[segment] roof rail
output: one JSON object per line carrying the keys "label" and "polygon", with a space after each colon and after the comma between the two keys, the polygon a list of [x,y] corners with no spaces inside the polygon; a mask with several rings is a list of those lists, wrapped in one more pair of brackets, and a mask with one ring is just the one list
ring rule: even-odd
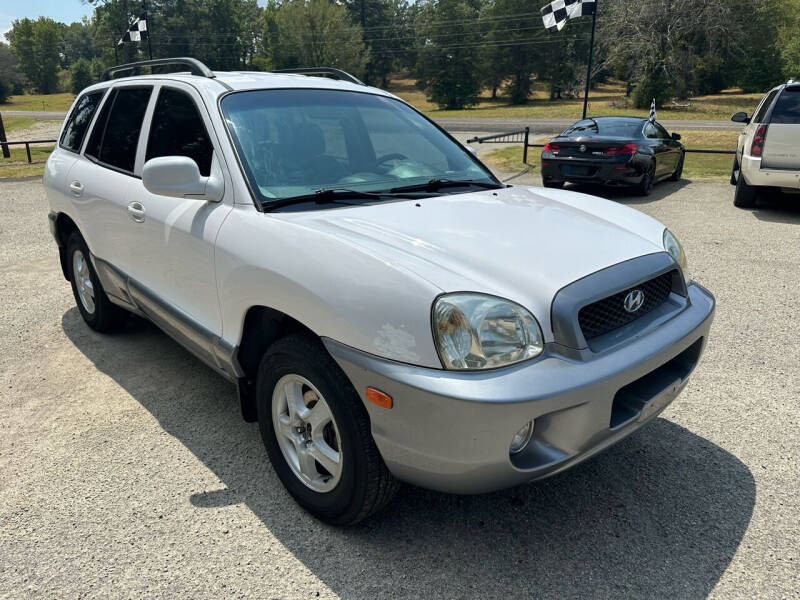
{"label": "roof rail", "polygon": [[214,73],[203,63],[197,59],[186,57],[178,57],[176,58],[169,58],[148,60],[119,65],[107,69],[103,74],[100,81],[107,81],[115,78],[115,75],[120,72],[127,71],[149,66],[176,65],[182,65],[187,67],[192,74],[208,78],[215,78]]}
{"label": "roof rail", "polygon": [[337,79],[360,85],[365,85],[364,83],[354,76],[340,69],[329,67],[317,67],[315,68],[295,68],[275,70],[270,72],[275,73],[300,74],[309,75],[332,75]]}

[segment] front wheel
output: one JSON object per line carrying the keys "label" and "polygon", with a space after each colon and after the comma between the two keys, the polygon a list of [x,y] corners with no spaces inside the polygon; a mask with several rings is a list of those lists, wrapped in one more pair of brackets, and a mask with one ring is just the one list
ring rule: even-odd
{"label": "front wheel", "polygon": [[290,335],[274,343],[263,357],[259,367],[257,386],[258,421],[262,437],[273,468],[284,486],[300,505],[321,520],[338,525],[355,524],[381,509],[391,500],[399,486],[386,467],[372,437],[368,415],[362,401],[346,376],[317,340],[305,335]]}

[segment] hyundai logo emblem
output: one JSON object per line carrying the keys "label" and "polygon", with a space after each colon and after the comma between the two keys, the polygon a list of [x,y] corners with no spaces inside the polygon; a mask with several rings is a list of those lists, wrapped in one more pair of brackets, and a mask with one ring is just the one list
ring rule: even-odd
{"label": "hyundai logo emblem", "polygon": [[585,153],[587,150],[587,149],[586,145],[583,144],[579,146],[579,150],[581,153]]}
{"label": "hyundai logo emblem", "polygon": [[624,299],[623,304],[625,311],[629,313],[635,313],[641,308],[644,302],[644,294],[641,290],[637,289],[628,293]]}

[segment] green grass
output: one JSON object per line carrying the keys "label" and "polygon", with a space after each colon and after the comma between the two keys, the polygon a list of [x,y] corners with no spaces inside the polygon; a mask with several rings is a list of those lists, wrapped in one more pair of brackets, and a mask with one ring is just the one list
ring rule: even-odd
{"label": "green grass", "polygon": [[70,93],[59,93],[46,95],[36,94],[28,94],[12,96],[7,103],[0,105],[0,111],[47,111],[64,112],[68,110],[74,99],[74,94]]}
{"label": "green grass", "polygon": [[[573,118],[578,119],[582,112],[583,98],[551,101],[549,97],[547,84],[535,82],[531,98],[526,105],[511,106],[506,98],[491,99],[489,91],[484,90],[477,106],[462,110],[440,110],[438,106],[428,101],[423,91],[416,88],[415,81],[407,76],[399,75],[392,79],[387,89],[407,101],[432,118]],[[731,90],[715,95],[692,98],[689,107],[678,107],[664,106],[658,107],[659,118],[679,120],[728,120],[733,113],[741,110],[751,113],[764,94],[744,94],[735,90]],[[589,113],[597,116],[646,115],[647,110],[631,108],[630,99],[625,97],[624,83],[611,81],[590,91]]]}
{"label": "green grass", "polygon": [[30,165],[27,161],[27,155],[24,145],[9,146],[11,158],[4,158],[0,152],[0,180],[5,179],[35,176],[42,176],[45,162],[55,146],[31,146],[31,157],[34,162]]}
{"label": "green grass", "polygon": [[[733,155],[695,154],[686,154],[683,176],[686,179],[719,181],[726,181],[730,177]],[[718,149],[735,150],[738,133],[734,131],[694,131],[690,130],[682,132],[682,142],[687,148],[708,149]],[[526,167],[522,162],[522,145],[517,146],[500,148],[482,157],[489,166],[496,170],[509,173],[520,171]],[[529,148],[528,155],[528,163],[535,167],[536,172],[541,170],[541,148]],[[531,143],[544,143],[547,138],[538,138]]]}

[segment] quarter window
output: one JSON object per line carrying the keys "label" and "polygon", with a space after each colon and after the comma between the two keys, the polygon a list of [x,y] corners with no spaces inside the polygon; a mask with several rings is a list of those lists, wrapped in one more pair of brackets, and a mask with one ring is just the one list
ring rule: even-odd
{"label": "quarter window", "polygon": [[751,122],[756,123],[760,123],[764,122],[765,117],[768,110],[772,103],[774,98],[778,92],[778,90],[774,90],[765,97],[751,121]]}
{"label": "quarter window", "polygon": [[198,165],[201,175],[208,176],[210,172],[213,150],[202,119],[192,99],[186,94],[180,91],[164,87],[159,94],[152,122],[145,160],[163,156],[185,156],[193,159]]}
{"label": "quarter window", "polygon": [[93,130],[86,153],[100,162],[127,172],[132,172],[134,168],[137,146],[143,120],[152,88],[136,88],[124,87],[116,89],[114,95],[108,98]]}
{"label": "quarter window", "polygon": [[106,90],[102,90],[97,92],[87,93],[78,100],[65,128],[60,141],[60,145],[64,148],[73,152],[79,152],[81,146],[85,135],[92,118]]}

